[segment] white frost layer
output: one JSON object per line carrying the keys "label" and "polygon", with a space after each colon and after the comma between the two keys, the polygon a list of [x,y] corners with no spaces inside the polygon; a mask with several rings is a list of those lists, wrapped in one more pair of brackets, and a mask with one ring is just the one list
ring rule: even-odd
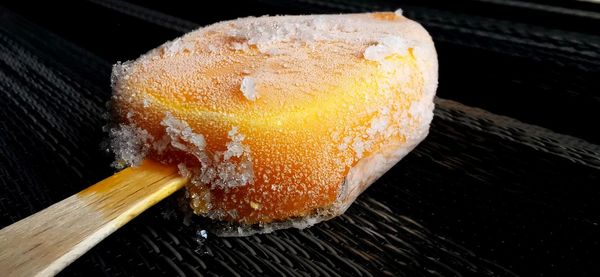
{"label": "white frost layer", "polygon": [[171,57],[185,51],[190,51],[193,49],[194,45],[191,43],[187,41],[182,40],[182,38],[178,38],[171,41],[164,44],[163,43],[164,54]]}
{"label": "white frost layer", "polygon": [[379,39],[377,44],[367,47],[364,52],[364,58],[368,60],[380,62],[384,60],[385,58],[395,54],[404,55],[408,51],[409,45],[405,39],[399,36],[386,36],[380,39]]}
{"label": "white frost layer", "polygon": [[[165,129],[165,134],[162,138],[157,140],[147,131],[133,124],[120,124],[109,129],[110,143],[109,147],[116,157],[115,161],[112,165],[117,168],[139,165],[151,150],[158,155],[163,155],[167,150],[180,151],[194,156],[200,163],[200,168],[189,168],[181,162],[178,166],[181,176],[191,177],[191,183],[198,185],[208,185],[220,188],[232,188],[255,183],[252,157],[250,148],[242,142],[246,137],[239,132],[238,127],[233,127],[228,133],[229,140],[224,151],[218,151],[210,152],[206,151],[207,141],[202,134],[195,133],[188,123],[175,117],[167,112],[161,124]],[[162,157],[167,161],[170,157]]]}
{"label": "white frost layer", "polygon": [[230,160],[230,158],[235,157],[240,157],[244,154],[245,148],[244,150],[244,145],[242,143],[245,137],[244,135],[238,133],[238,127],[234,127],[228,132],[228,136],[231,140],[231,141],[227,143],[227,149],[224,154],[224,160]]}
{"label": "white frost layer", "polygon": [[236,40],[229,46],[236,50],[248,51],[248,47],[240,45],[240,43],[255,46],[260,52],[272,55],[276,55],[294,53],[288,48],[281,48],[282,44],[292,43],[305,44],[312,44],[316,42],[329,41],[341,42],[358,45],[372,43],[383,36],[411,32],[412,23],[402,20],[402,10],[400,9],[395,12],[396,19],[393,25],[388,20],[378,20],[369,14],[323,15],[312,15],[294,16],[254,17],[242,18],[232,22],[222,22],[217,24],[228,24],[226,34]]}
{"label": "white frost layer", "polygon": [[249,100],[251,101],[255,101],[258,97],[256,90],[256,88],[255,79],[251,77],[244,77],[242,80],[240,89],[245,97]]}
{"label": "white frost layer", "polygon": [[[190,126],[184,121],[174,118],[171,113],[167,112],[166,116],[161,123],[161,125],[166,127],[165,129],[166,133],[170,138],[171,145],[177,149],[196,155],[201,154],[206,146],[206,142],[203,135],[194,133]],[[199,159],[201,159],[198,155]]]}
{"label": "white frost layer", "polygon": [[245,137],[238,132],[238,127],[233,127],[228,133],[229,140],[226,151],[216,151],[213,153],[208,153],[205,149],[207,143],[203,135],[194,133],[187,122],[176,118],[168,112],[160,125],[165,126],[165,130],[170,139],[171,146],[188,154],[195,156],[200,163],[200,168],[195,170],[191,169],[186,170],[192,175],[191,183],[198,185],[209,185],[213,187],[224,188],[232,188],[254,183],[254,175],[252,158],[250,148],[242,143]]}
{"label": "white frost layer", "polygon": [[113,167],[120,168],[130,165],[134,166],[139,165],[146,155],[151,147],[151,143],[154,138],[147,131],[140,128],[133,124],[125,125],[127,124],[119,124],[119,125],[109,130],[110,144],[110,150],[114,153],[116,158],[112,165]]}

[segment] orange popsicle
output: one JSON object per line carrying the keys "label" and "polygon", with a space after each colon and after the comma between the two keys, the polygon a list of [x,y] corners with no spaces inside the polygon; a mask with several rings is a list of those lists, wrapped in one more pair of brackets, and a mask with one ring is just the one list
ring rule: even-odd
{"label": "orange popsicle", "polygon": [[134,165],[147,158],[178,166],[182,175],[192,177],[186,188],[190,205],[195,213],[215,219],[247,225],[303,227],[343,213],[358,195],[427,136],[433,108],[433,99],[437,85],[437,57],[431,38],[419,24],[404,17],[398,12],[360,14],[254,17],[222,22],[201,28],[164,44],[133,61],[115,65],[113,72],[113,105],[117,122],[111,131],[112,145],[119,165]]}

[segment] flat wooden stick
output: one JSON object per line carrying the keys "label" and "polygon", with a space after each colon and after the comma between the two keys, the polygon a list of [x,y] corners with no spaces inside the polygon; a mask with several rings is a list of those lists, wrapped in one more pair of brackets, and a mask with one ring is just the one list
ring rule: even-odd
{"label": "flat wooden stick", "polygon": [[125,169],[98,183],[37,213],[0,230],[0,276],[51,276],[56,274],[99,242],[145,210],[184,186],[188,180],[179,176],[175,167],[163,165],[146,159],[140,166]]}

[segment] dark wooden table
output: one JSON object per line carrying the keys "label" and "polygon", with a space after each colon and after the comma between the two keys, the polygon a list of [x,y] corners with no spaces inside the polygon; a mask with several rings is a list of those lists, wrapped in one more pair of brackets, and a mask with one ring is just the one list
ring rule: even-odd
{"label": "dark wooden table", "polygon": [[466,6],[444,1],[325,1],[319,0],[249,1],[239,5],[224,1],[209,4],[184,1],[98,0],[54,3],[15,1],[0,4],[0,227],[21,219],[111,174],[111,156],[102,148],[105,105],[111,94],[109,83],[112,63],[136,58],[142,53],[197,26],[247,15],[351,12],[404,9],[406,15],[421,22],[433,35],[440,58],[440,82],[436,114],[429,137],[417,148],[361,196],[345,215],[305,230],[286,230],[244,238],[201,237],[202,223],[197,220],[185,222],[175,207],[177,195],[153,208],[104,241],[65,270],[62,275],[141,276],[157,275],[174,276],[349,276],[600,276],[600,132],[600,8],[596,3],[576,1],[494,1],[472,0]]}

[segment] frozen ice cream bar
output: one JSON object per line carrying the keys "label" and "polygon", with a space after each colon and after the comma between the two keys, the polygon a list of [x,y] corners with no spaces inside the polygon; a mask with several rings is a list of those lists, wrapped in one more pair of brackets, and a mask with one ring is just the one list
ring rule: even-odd
{"label": "frozen ice cream bar", "polygon": [[437,85],[437,60],[434,45],[428,33],[417,23],[402,16],[398,11],[360,14],[252,17],[222,22],[201,28],[160,46],[135,60],[115,65],[113,71],[113,101],[116,123],[110,131],[117,166],[136,165],[146,158],[179,167],[180,174],[190,178],[186,194],[190,206],[196,214],[243,226],[259,226],[259,232],[291,226],[305,227],[343,213],[356,197],[425,138],[433,115],[433,99]]}

